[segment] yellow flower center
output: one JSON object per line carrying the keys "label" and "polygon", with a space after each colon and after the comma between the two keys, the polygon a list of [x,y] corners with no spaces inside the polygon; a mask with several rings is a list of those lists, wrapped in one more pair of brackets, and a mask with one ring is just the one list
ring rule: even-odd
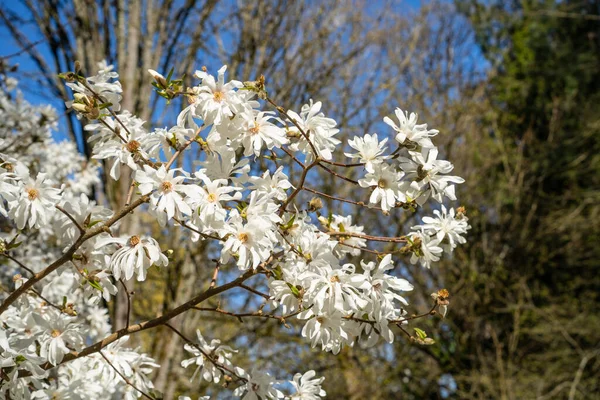
{"label": "yellow flower center", "polygon": [[388,185],[386,180],[382,179],[380,179],[377,184],[379,188],[385,189],[387,186]]}
{"label": "yellow flower center", "polygon": [[213,203],[215,203],[217,200],[217,195],[213,193],[210,193],[207,198],[208,202]]}
{"label": "yellow flower center", "polygon": [[249,240],[249,236],[248,234],[243,232],[238,235],[238,239],[243,243],[245,243]]}
{"label": "yellow flower center", "polygon": [[173,186],[171,182],[166,181],[161,183],[161,189],[162,191],[167,193],[172,191],[173,190]]}
{"label": "yellow flower center", "polygon": [[140,243],[140,237],[136,235],[132,236],[131,236],[129,240],[129,245],[133,247]]}
{"label": "yellow flower center", "polygon": [[39,197],[39,192],[38,190],[34,188],[29,188],[31,189],[27,189],[28,198],[31,202]]}
{"label": "yellow flower center", "polygon": [[220,103],[221,102],[224,100],[225,96],[223,92],[217,91],[218,92],[214,92],[213,96],[214,100],[215,101]]}
{"label": "yellow flower center", "polygon": [[337,275],[330,277],[330,282],[332,283],[336,283],[340,282],[340,280],[338,276]]}
{"label": "yellow flower center", "polygon": [[134,140],[130,141],[125,145],[125,146],[128,151],[132,153],[138,151],[141,145],[138,141]]}
{"label": "yellow flower center", "polygon": [[58,338],[56,337],[60,336],[61,332],[58,330],[55,329],[51,331],[51,336],[54,338]]}
{"label": "yellow flower center", "polygon": [[260,126],[257,124],[255,124],[255,126],[249,129],[249,132],[252,134],[250,135],[255,135],[259,133],[260,129]]}

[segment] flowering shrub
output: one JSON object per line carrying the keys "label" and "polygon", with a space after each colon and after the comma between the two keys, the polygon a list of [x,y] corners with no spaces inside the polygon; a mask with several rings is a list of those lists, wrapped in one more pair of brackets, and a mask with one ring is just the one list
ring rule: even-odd
{"label": "flowering shrub", "polygon": [[[91,132],[92,162],[85,162],[72,142],[55,143],[50,134],[58,119],[51,108],[30,106],[15,91],[15,81],[4,80],[0,101],[0,205],[4,231],[0,240],[5,292],[0,295],[0,399],[49,399],[160,398],[149,377],[158,365],[151,357],[127,346],[128,336],[163,325],[182,338],[189,358],[181,361],[193,381],[226,382],[233,386],[233,394],[245,399],[270,398],[316,399],[326,395],[314,371],[299,373],[286,383],[265,372],[236,364],[236,351],[216,338],[188,338],[169,321],[192,308],[241,317],[234,311],[202,308],[202,303],[223,292],[242,286],[255,275],[268,284],[267,302],[257,312],[243,315],[297,322],[310,346],[336,354],[345,346],[374,346],[382,341],[393,342],[396,331],[424,345],[432,342],[421,329],[408,327],[414,319],[447,311],[448,293],[444,289],[433,295],[433,308],[424,315],[409,314],[406,294],[414,288],[408,281],[391,274],[396,264],[391,255],[368,248],[368,242],[387,242],[400,248],[393,252],[427,268],[462,242],[469,227],[464,210],[442,206],[445,199],[456,200],[454,185],[464,180],[451,174],[453,164],[441,159],[432,139],[439,132],[417,122],[417,116],[396,108],[396,119],[384,118],[396,138],[392,147],[375,134],[348,140],[350,164],[332,159],[341,146],[336,121],[324,115],[321,102],[310,101],[297,112],[285,109],[268,96],[263,77],[254,82],[225,81],[226,66],[220,69],[216,79],[205,70],[195,72],[200,84],[184,90],[181,81],[150,70],[156,92],[169,101],[183,95],[189,102],[172,128],[147,131],[144,122],[120,107],[121,91],[117,73],[103,64],[98,75],[86,79],[78,71],[62,74],[75,99],[67,105],[88,121],[84,129]],[[145,281],[150,267],[169,268],[169,253],[156,239],[142,234],[114,235],[119,222],[141,207],[161,226],[175,226],[186,232],[190,241],[213,241],[220,251],[211,286],[156,318],[113,331],[105,304],[120,290],[123,279]],[[390,215],[395,209],[417,210],[431,198],[441,205],[433,214],[401,237],[373,236],[352,222],[352,215],[322,214],[322,197]],[[111,179],[131,182],[124,207],[109,210],[86,196],[99,181],[99,163],[102,159]],[[341,198],[307,187],[309,171],[319,169],[345,184],[356,186],[356,198]],[[197,145],[205,155],[195,168],[176,168],[175,161]],[[239,269],[239,277],[218,285],[218,271]],[[306,208],[296,200],[302,190],[316,195]],[[343,174],[348,169],[361,169],[363,177],[356,181]],[[302,170],[299,179],[293,182],[288,176],[293,167]],[[256,167],[261,158],[272,164],[266,171]],[[360,257],[359,266],[348,262],[349,257]]]}

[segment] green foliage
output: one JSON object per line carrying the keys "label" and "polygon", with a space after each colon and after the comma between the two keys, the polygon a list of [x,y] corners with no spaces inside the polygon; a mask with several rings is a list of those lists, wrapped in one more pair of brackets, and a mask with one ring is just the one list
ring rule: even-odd
{"label": "green foliage", "polygon": [[600,3],[596,1],[575,1],[471,2],[463,1],[458,4],[472,22],[483,53],[494,67],[486,86],[485,100],[473,113],[479,133],[472,133],[470,140],[477,139],[466,152],[464,162],[456,169],[470,168],[475,177],[467,180],[476,183],[463,193],[473,226],[468,245],[456,258],[463,264],[449,271],[446,280],[462,287],[460,291],[450,288],[451,293],[460,293],[451,308],[454,336],[447,338],[457,349],[443,369],[451,374],[458,384],[457,398],[533,398],[551,393],[556,397],[592,398],[600,392],[596,374],[600,367],[599,295],[600,291],[600,251],[597,245],[600,234],[600,116],[598,109],[600,98]]}

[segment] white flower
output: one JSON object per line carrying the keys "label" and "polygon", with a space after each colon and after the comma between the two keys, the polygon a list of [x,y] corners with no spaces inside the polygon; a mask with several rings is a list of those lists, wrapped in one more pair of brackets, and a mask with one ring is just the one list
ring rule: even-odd
{"label": "white flower", "polygon": [[300,301],[289,286],[295,283],[300,284],[300,281],[295,282],[289,278],[284,279],[286,280],[277,280],[271,279],[269,282],[270,298],[275,308],[276,307],[280,306],[284,315],[295,311],[299,307]]}
{"label": "white flower", "polygon": [[[120,82],[116,81],[119,75],[115,72],[111,71],[115,68],[111,65],[107,65],[106,61],[102,61],[97,64],[99,69],[98,75],[86,78],[87,84],[93,91],[104,99],[108,103],[110,103],[113,110],[118,111],[120,110],[120,105],[122,89]],[[79,82],[67,82],[66,85],[71,88],[74,92],[83,94],[92,98],[95,96],[92,92]],[[72,101],[67,102],[67,107],[71,107]]]}
{"label": "white flower", "polygon": [[246,270],[250,267],[256,269],[260,263],[264,261],[268,258],[273,247],[273,243],[265,228],[262,220],[251,220],[245,224],[237,210],[233,210],[223,232],[230,233],[222,249],[221,262],[227,263],[232,255],[237,255],[237,266],[242,270]]}
{"label": "white flower", "polygon": [[122,276],[127,280],[131,279],[135,271],[138,281],[145,281],[147,269],[153,265],[162,266],[167,266],[168,260],[166,256],[161,253],[160,247],[157,241],[151,237],[143,238],[136,235],[127,238],[112,238],[100,239],[98,242],[98,247],[114,243],[120,245],[120,248],[112,254],[110,262],[110,268],[114,276],[118,281]]}
{"label": "white flower", "polygon": [[340,268],[332,268],[320,269],[314,272],[308,271],[301,275],[300,279],[306,280],[309,284],[305,297],[305,301],[314,304],[314,308],[316,312],[328,312],[332,313],[336,311],[343,312],[357,311],[368,303],[360,297],[360,289],[365,289],[369,287],[368,283],[363,275],[354,273],[355,267],[351,264],[347,264]]}
{"label": "white flower", "polygon": [[231,180],[236,187],[241,187],[249,180],[248,175],[250,171],[249,159],[242,159],[238,162],[236,159],[235,151],[229,149],[221,153],[216,153],[208,154],[206,160],[199,163],[203,168],[195,174],[198,178],[203,174],[213,180],[222,179]]}
{"label": "white flower", "polygon": [[384,122],[394,129],[397,132],[396,139],[400,144],[408,145],[407,141],[410,142],[415,143],[424,148],[429,148],[434,146],[430,138],[436,135],[439,131],[434,129],[428,130],[427,128],[427,124],[417,124],[418,115],[412,112],[408,118],[408,112],[403,112],[400,108],[396,108],[395,114],[399,122],[399,127],[394,121],[388,117],[384,117]]}
{"label": "white flower", "polygon": [[43,318],[38,314],[34,314],[34,318],[43,330],[42,336],[38,339],[40,342],[40,356],[45,358],[53,365],[59,364],[65,355],[71,351],[67,346],[67,344],[77,348],[83,344],[83,339],[77,325],[73,323],[74,318],[54,310],[50,310]]}
{"label": "white flower", "polygon": [[152,192],[150,198],[152,204],[157,211],[166,213],[169,220],[175,216],[180,218],[182,214],[186,215],[190,215],[192,211],[179,192],[185,192],[185,185],[182,184],[186,176],[174,176],[176,169],[166,170],[164,165],[156,170],[144,164],[144,170],[138,170],[135,174],[135,179],[139,184],[140,193],[145,194]]}
{"label": "white flower", "polygon": [[[336,236],[331,239],[337,239],[339,244],[334,249],[336,256],[341,259],[344,255],[349,254],[355,256],[359,256],[361,252],[360,248],[366,247],[366,240],[362,238],[349,236],[346,237],[342,236]],[[332,215],[332,219],[329,225],[330,230],[336,232],[362,234],[364,230],[364,227],[356,225],[352,225],[352,216],[350,215],[345,217],[338,215]]]}
{"label": "white flower", "polygon": [[468,224],[468,218],[463,215],[457,217],[454,209],[452,207],[448,212],[445,206],[441,205],[441,213],[438,209],[433,211],[437,218],[429,217],[423,217],[423,225],[412,227],[416,230],[422,229],[436,236],[437,240],[441,243],[446,237],[448,241],[450,250],[452,250],[457,247],[457,244],[462,244],[466,243],[466,239],[462,235],[466,234],[470,227]]}
{"label": "white flower", "polygon": [[313,369],[303,374],[298,373],[294,375],[293,380],[290,382],[296,391],[295,393],[291,395],[291,399],[298,400],[318,400],[322,397],[326,396],[326,392],[320,387],[325,378],[323,377],[312,379],[317,375]]}
{"label": "white flower", "polygon": [[273,386],[279,383],[279,382],[273,378],[270,374],[253,369],[250,375],[239,368],[236,368],[236,373],[247,380],[246,384],[239,387],[234,391],[234,396],[240,396],[244,400],[276,399],[284,397],[284,394]]}
{"label": "white flower", "polygon": [[[62,207],[79,225],[85,228],[85,223],[92,224],[107,220],[112,215],[111,211],[101,206],[97,206],[95,202],[90,200],[87,195],[82,193],[79,197],[65,202]],[[62,240],[70,244],[77,238],[80,233],[78,229],[72,221],[64,213],[57,213],[56,223],[57,227],[57,232],[60,236]]]}
{"label": "white flower", "polygon": [[[230,360],[233,354],[237,352],[229,347],[221,344],[220,340],[213,339],[209,345],[201,334],[200,330],[196,330],[198,341],[196,344],[198,347],[189,344],[184,345],[185,350],[193,354],[193,358],[188,359],[181,361],[181,366],[185,368],[191,365],[197,366],[190,380],[191,383],[198,373],[201,372],[201,378],[208,382],[218,383],[223,375],[222,370],[216,366],[212,361],[208,360],[204,354],[206,354],[213,358],[219,365],[232,368],[232,364]],[[201,352],[198,348],[202,349]]]}
{"label": "white flower", "polygon": [[24,181],[17,198],[9,203],[10,211],[8,215],[16,221],[18,229],[22,229],[27,225],[31,228],[39,228],[47,224],[50,216],[56,212],[55,206],[60,200],[60,194],[62,189],[57,189],[52,187],[47,179],[45,174],[39,173],[35,181],[28,177]]}
{"label": "white flower", "polygon": [[411,186],[415,186],[420,190],[420,195],[416,200],[418,204],[422,205],[430,196],[440,203],[442,202],[442,197],[445,196],[452,200],[456,200],[454,183],[463,183],[465,179],[455,176],[445,176],[455,168],[449,161],[443,160],[437,160],[438,152],[437,148],[424,149],[420,152],[409,151],[411,158],[399,157],[400,167],[406,174],[406,179],[413,181]]}
{"label": "white flower", "polygon": [[386,144],[388,139],[387,138],[379,142],[377,134],[371,135],[367,134],[363,137],[355,136],[353,140],[348,141],[349,146],[356,150],[359,153],[344,153],[348,157],[354,159],[358,158],[360,162],[365,164],[365,168],[369,171],[372,171],[372,165],[380,163],[389,158],[389,156],[383,156],[383,154],[387,148]]}
{"label": "white flower", "polygon": [[417,249],[412,253],[410,261],[413,265],[419,262],[423,267],[430,268],[432,264],[430,263],[439,261],[441,255],[444,250],[439,246],[440,242],[438,239],[432,237],[423,231],[415,232],[410,234],[411,241],[417,245]]}
{"label": "white flower", "polygon": [[18,195],[19,190],[18,181],[18,176],[12,172],[10,172],[1,166],[6,164],[0,164],[0,215],[7,217],[8,215],[7,211],[4,207],[4,200],[9,201],[14,200]]}
{"label": "white flower", "polygon": [[237,187],[227,186],[228,181],[225,179],[218,179],[212,180],[206,176],[198,173],[195,175],[200,176],[205,186],[197,185],[188,185],[185,190],[187,197],[187,202],[193,207],[193,216],[192,220],[194,224],[210,227],[214,229],[222,227],[226,214],[224,207],[225,203],[234,200],[240,200],[242,196]]}
{"label": "white flower", "polygon": [[292,187],[292,185],[289,181],[287,176],[283,171],[283,166],[281,166],[271,175],[269,171],[265,171],[262,176],[252,176],[250,179],[251,184],[250,189],[255,190],[259,193],[264,193],[268,195],[271,195],[275,198],[282,201],[288,198],[286,191]]}
{"label": "white flower", "polygon": [[377,164],[373,166],[372,171],[367,173],[366,176],[358,181],[361,187],[372,187],[373,189],[369,201],[370,204],[379,204],[385,213],[395,206],[396,199],[403,201],[405,199],[400,192],[400,180],[404,173],[395,171],[392,167],[386,164]]}
{"label": "white flower", "polygon": [[378,265],[373,262],[365,263],[361,261],[365,277],[370,287],[364,292],[365,296],[371,300],[369,304],[370,308],[365,310],[373,318],[380,322],[384,322],[387,326],[387,319],[395,319],[399,316],[396,315],[397,309],[394,303],[398,301],[404,305],[409,303],[398,293],[413,290],[413,286],[406,280],[387,274],[386,271],[393,270],[394,266],[390,253],[382,259]]}
{"label": "white flower", "polygon": [[[326,160],[332,160],[332,152],[341,141],[333,137],[339,132],[339,129],[335,128],[337,124],[335,120],[325,117],[321,110],[322,102],[313,103],[312,98],[309,104],[306,104],[302,107],[300,115],[290,110],[288,112],[288,116],[300,126],[317,151],[319,156]],[[288,126],[288,129],[296,133],[300,140],[291,147],[295,150],[299,150],[306,154],[308,159],[312,159],[312,148],[305,138],[295,125]]]}
{"label": "white flower", "polygon": [[356,325],[353,321],[347,321],[343,319],[343,315],[337,311],[332,313],[324,312],[316,315],[311,308],[298,315],[298,319],[308,319],[302,330],[302,336],[308,338],[311,342],[311,346],[314,347],[320,343],[323,350],[332,351],[333,355],[339,353],[344,343],[352,343],[357,332]]}
{"label": "white flower", "polygon": [[227,66],[224,66],[218,70],[218,79],[216,82],[213,76],[203,71],[196,71],[195,76],[202,80],[202,85],[193,88],[194,96],[192,105],[180,113],[177,125],[181,126],[185,126],[186,119],[189,126],[193,124],[192,116],[197,116],[201,117],[206,125],[213,124],[220,125],[224,119],[232,117],[241,110],[243,102],[242,97],[238,95],[237,90],[243,86],[241,82],[233,80],[227,83],[224,82],[224,76]]}
{"label": "white flower", "polygon": [[248,156],[252,154],[259,156],[264,145],[269,150],[275,147],[279,148],[288,142],[285,131],[277,126],[270,122],[274,117],[266,112],[251,110],[241,113],[242,122],[240,135],[239,139],[244,148],[244,155]]}
{"label": "white flower", "polygon": [[[110,160],[113,164],[110,170],[110,176],[115,180],[119,180],[121,173],[121,164],[127,165],[130,169],[135,170],[139,168],[137,162],[143,159],[149,159],[149,152],[155,151],[156,141],[153,135],[149,135],[143,127],[143,121],[133,116],[126,111],[118,115],[120,123],[110,118],[103,118],[103,122],[108,125],[111,129],[99,124],[87,124],[85,130],[97,130],[96,134],[89,138],[89,142],[96,142],[93,148],[93,159],[105,159]],[[120,131],[118,138],[113,132],[114,129]],[[124,129],[121,124],[128,128]]]}

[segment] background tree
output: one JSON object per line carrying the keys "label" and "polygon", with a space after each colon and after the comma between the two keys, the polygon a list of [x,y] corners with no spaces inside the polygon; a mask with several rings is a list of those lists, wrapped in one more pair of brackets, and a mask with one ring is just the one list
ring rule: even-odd
{"label": "background tree", "polygon": [[[460,195],[473,225],[468,246],[434,274],[408,266],[401,273],[429,289],[412,295],[412,302],[428,307],[431,292],[447,286],[453,298],[448,318],[433,320],[429,332],[437,332],[437,346],[423,348],[399,339],[395,345],[368,352],[347,348],[340,357],[320,356],[318,362],[327,379],[329,395],[338,398],[389,398],[402,394],[403,398],[589,398],[600,391],[593,374],[600,369],[598,322],[598,242],[599,211],[598,102],[600,7],[597,1],[457,1],[461,14],[450,4],[431,3],[413,11],[396,3],[328,2],[152,2],[147,8],[136,2],[61,2],[29,0],[0,7],[3,24],[36,62],[32,75],[54,96],[67,97],[53,75],[79,59],[91,74],[104,51],[119,70],[131,106],[157,127],[172,118],[158,98],[147,96],[148,66],[165,73],[173,65],[178,75],[204,65],[209,58],[227,64],[233,77],[244,81],[265,74],[274,99],[291,109],[312,97],[329,100],[325,106],[350,136],[377,132],[391,102],[409,110],[423,110],[425,119],[440,130],[447,158],[456,160],[456,172],[468,181]],[[176,252],[169,274],[150,276],[155,285],[135,290],[133,316],[142,319],[168,308],[199,285],[207,285],[213,273],[209,248],[179,248],[179,237],[168,232],[164,238]],[[246,320],[243,325],[224,316],[197,315],[179,323],[191,332],[199,322],[217,332],[228,332],[258,349],[273,345],[263,339],[267,333],[289,338],[286,328],[262,321]],[[174,361],[181,345],[169,330],[143,338],[163,367],[156,382],[171,395],[187,385]],[[254,361],[289,370],[315,355],[304,346],[291,342],[274,346],[271,357]],[[356,213],[356,221],[373,231],[396,235],[376,213]],[[330,174],[310,174],[310,182],[319,182],[328,195],[347,197]],[[250,306],[263,299],[241,291],[231,298],[220,298],[220,303],[241,302]],[[348,207],[332,199],[325,201],[324,212],[340,212]],[[78,122],[72,118],[71,136],[84,146]],[[34,16],[35,36],[23,9]],[[32,45],[41,37],[50,51]],[[410,213],[397,213],[400,221],[416,217]],[[366,358],[376,356],[379,362],[366,364]]]}

